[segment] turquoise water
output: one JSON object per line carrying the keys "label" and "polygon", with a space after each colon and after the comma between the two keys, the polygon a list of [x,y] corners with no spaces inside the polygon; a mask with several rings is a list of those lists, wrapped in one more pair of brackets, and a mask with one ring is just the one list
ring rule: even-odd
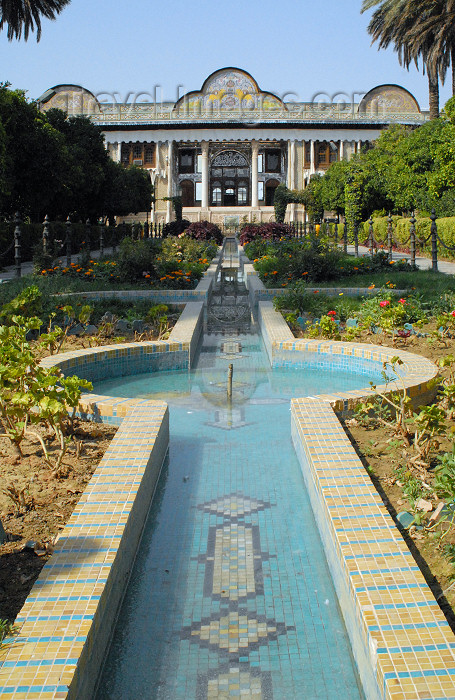
{"label": "turquoise water", "polygon": [[[256,336],[235,337],[231,342],[242,344],[223,346],[227,338],[205,337],[195,370],[120,378],[95,385],[96,392],[118,396],[166,398],[170,406],[170,450],[146,526],[99,687],[98,700],[140,698],[167,700],[200,700],[237,697],[270,700],[363,699],[348,640],[299,465],[291,443],[289,398],[368,385],[368,377],[361,375],[271,369],[260,342]],[[234,364],[233,403],[228,407],[226,397],[227,364]]]}

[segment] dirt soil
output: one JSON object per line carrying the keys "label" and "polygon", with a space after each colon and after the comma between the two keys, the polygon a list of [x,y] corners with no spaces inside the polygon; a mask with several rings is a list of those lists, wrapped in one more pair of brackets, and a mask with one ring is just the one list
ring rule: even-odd
{"label": "dirt soil", "polygon": [[[0,619],[14,620],[23,604],[42,568],[52,553],[57,537],[72,513],[79,499],[116,431],[116,427],[94,423],[77,421],[74,438],[63,460],[63,466],[68,475],[63,478],[57,478],[52,467],[45,462],[42,449],[38,441],[32,442],[26,439],[22,444],[23,457],[18,459],[6,435],[0,435],[0,457],[2,468],[0,499],[0,517],[9,540],[0,547]],[[7,495],[10,488],[17,495]]]}
{"label": "dirt soil", "polygon": [[[442,501],[435,492],[432,485],[434,478],[433,470],[437,463],[437,455],[452,451],[455,428],[455,420],[448,420],[446,434],[438,437],[439,446],[433,453],[429,469],[423,472],[413,468],[409,460],[413,452],[405,449],[402,441],[393,438],[391,429],[378,425],[366,426],[354,418],[344,421],[345,429],[391,515],[399,526],[403,536],[455,633],[455,585],[450,589],[455,579],[455,566],[444,552],[444,546],[455,545],[455,528],[450,529],[448,521],[439,523],[432,531],[411,526],[407,531],[397,522],[397,514],[403,511],[415,512],[415,505],[403,490],[403,480],[396,470],[405,469],[406,474],[410,474],[423,484],[422,491],[422,498],[432,504],[432,509],[423,520],[428,519]],[[381,341],[381,336],[375,335],[370,339],[374,343],[404,349],[424,356],[435,362],[440,358],[450,354],[455,355],[455,339],[447,339],[445,344],[435,341],[430,344],[427,338],[412,337],[404,342],[393,344],[388,340]]]}
{"label": "dirt soil", "polygon": [[[42,448],[37,441],[24,440],[22,444],[23,458],[18,458],[6,435],[0,433],[0,518],[9,540],[0,546],[0,620],[14,621],[42,568],[51,555],[56,539],[68,520],[86,486],[115,434],[117,427],[76,420],[74,438],[63,460],[64,471],[68,472],[65,477],[58,477],[44,459]],[[65,341],[60,352],[98,346],[102,343],[108,345],[116,341],[113,336],[96,338],[69,336]],[[156,340],[156,334],[140,334],[127,334],[120,342]],[[170,319],[170,329],[175,323],[175,319]],[[49,447],[51,458],[53,447]],[[44,436],[46,431],[40,430]]]}

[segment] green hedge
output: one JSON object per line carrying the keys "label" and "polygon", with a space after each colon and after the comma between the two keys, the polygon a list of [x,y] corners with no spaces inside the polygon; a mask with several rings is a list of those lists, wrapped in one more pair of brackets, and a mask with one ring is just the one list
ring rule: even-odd
{"label": "green hedge", "polygon": [[[437,220],[438,235],[445,244],[449,246],[455,246],[455,217],[445,217]],[[404,247],[409,247],[409,242],[405,243],[409,237],[410,218],[406,218],[397,216],[393,216],[393,231],[396,241]],[[388,217],[381,217],[374,219],[373,227],[375,238],[379,241],[387,245],[387,235]],[[431,220],[429,217],[416,218],[416,234],[417,238],[422,240],[428,238],[430,234]],[[359,242],[367,241],[369,234],[369,221],[362,223],[359,233]],[[442,257],[449,257],[454,255],[448,251],[438,242],[438,248],[439,252]],[[424,246],[420,246],[417,240],[417,248],[424,250],[431,250],[431,240]]]}

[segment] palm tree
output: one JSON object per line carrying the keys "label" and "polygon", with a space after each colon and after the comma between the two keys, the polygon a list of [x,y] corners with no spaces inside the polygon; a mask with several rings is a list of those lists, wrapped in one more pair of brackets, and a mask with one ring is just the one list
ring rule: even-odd
{"label": "palm tree", "polygon": [[0,0],[0,30],[7,24],[7,36],[10,41],[14,38],[20,39],[23,30],[25,40],[27,40],[30,32],[36,30],[36,37],[39,42],[41,35],[41,16],[50,19],[55,19],[65,6],[69,4],[71,0]]}
{"label": "palm tree", "polygon": [[426,42],[429,37],[433,42],[427,57],[427,64],[433,66],[433,70],[439,70],[443,81],[447,70],[451,64],[452,78],[452,94],[455,95],[455,0],[433,0],[432,4],[423,0],[416,0],[415,4],[421,7],[421,20],[418,26],[409,34],[412,46],[417,49],[420,43]]}
{"label": "palm tree", "polygon": [[418,32],[422,22],[426,21],[428,13],[428,0],[363,0],[361,13],[375,6],[380,5],[375,11],[368,26],[368,31],[372,38],[372,43],[378,40],[378,49],[386,48],[392,43],[398,55],[400,64],[408,69],[412,61],[418,66],[418,60],[422,58],[423,70],[428,74],[430,111],[430,119],[439,117],[439,78],[445,75],[443,59],[431,53],[435,42],[435,36],[429,28],[424,35]]}

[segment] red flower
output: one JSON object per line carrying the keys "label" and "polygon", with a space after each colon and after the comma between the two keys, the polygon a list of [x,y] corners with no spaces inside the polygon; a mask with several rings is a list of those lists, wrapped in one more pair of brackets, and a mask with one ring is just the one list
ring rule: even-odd
{"label": "red flower", "polygon": [[398,300],[398,303],[403,304],[403,305],[406,304],[406,300],[403,298],[402,298]]}
{"label": "red flower", "polygon": [[336,316],[337,312],[333,310],[327,313],[328,316]]}
{"label": "red flower", "polygon": [[452,311],[450,315],[453,317],[455,317],[455,310],[453,311]]}
{"label": "red flower", "polygon": [[390,305],[390,301],[386,300],[382,300],[384,301],[380,301],[380,307],[385,307],[389,305]]}

